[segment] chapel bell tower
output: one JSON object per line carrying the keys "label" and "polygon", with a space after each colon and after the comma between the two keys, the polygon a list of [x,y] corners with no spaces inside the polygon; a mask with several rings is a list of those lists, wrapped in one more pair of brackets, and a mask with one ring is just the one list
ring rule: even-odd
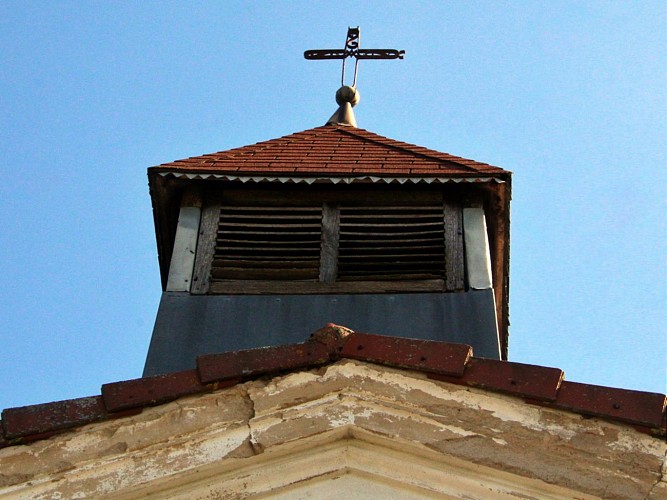
{"label": "chapel bell tower", "polygon": [[362,332],[471,344],[476,356],[507,359],[510,171],[391,139],[357,128],[352,108],[359,100],[355,72],[353,85],[345,85],[345,59],[402,59],[404,52],[392,49],[360,49],[358,28],[350,28],[344,49],[306,51],[306,59],[343,59],[343,85],[336,95],[339,108],[324,126],[247,146],[150,167],[148,174],[154,214],[163,291],[144,372],[148,376],[194,368],[198,355],[301,342],[306,335],[331,322]]}

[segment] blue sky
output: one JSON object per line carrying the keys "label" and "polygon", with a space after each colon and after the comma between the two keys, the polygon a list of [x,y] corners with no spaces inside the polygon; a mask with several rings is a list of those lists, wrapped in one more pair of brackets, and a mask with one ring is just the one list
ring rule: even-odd
{"label": "blue sky", "polygon": [[341,80],[339,63],[303,60],[303,50],[343,46],[347,26],[362,26],[362,47],[406,49],[404,61],[361,61],[358,85],[362,99],[355,110],[359,126],[389,137],[513,170],[510,312],[510,360],[563,368],[568,380],[657,392],[666,392],[666,239],[665,217],[667,18],[664,2],[345,2],[180,2],[39,2],[6,0],[0,4],[0,217],[0,346],[0,408],[98,394],[102,383],[140,377],[161,292],[146,168],[164,162],[258,142],[321,125],[335,110],[334,94]]}

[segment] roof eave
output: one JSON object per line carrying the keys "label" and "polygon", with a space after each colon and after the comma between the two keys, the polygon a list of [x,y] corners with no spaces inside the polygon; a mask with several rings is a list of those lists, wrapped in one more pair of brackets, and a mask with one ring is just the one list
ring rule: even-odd
{"label": "roof eave", "polygon": [[422,175],[411,173],[400,174],[394,173],[389,174],[380,172],[348,173],[329,173],[325,171],[321,173],[310,173],[306,175],[298,175],[298,173],[283,173],[269,170],[252,172],[216,170],[189,170],[173,169],[162,167],[151,167],[149,171],[149,178],[158,176],[169,178],[195,180],[216,180],[250,182],[286,182],[311,184],[317,182],[329,182],[334,184],[358,182],[387,183],[423,183],[428,184],[435,183],[490,182],[503,184],[511,177],[511,172],[491,173],[478,172],[474,173],[449,173],[445,175]]}

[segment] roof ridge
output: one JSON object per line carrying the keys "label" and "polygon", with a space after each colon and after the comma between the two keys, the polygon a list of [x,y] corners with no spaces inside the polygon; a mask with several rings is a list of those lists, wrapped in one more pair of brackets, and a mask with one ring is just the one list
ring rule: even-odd
{"label": "roof ridge", "polygon": [[640,431],[656,436],[664,436],[667,415],[665,411],[666,396],[662,394],[563,381],[564,373],[561,369],[471,356],[472,348],[466,344],[359,333],[334,324],[329,324],[314,333],[303,343],[258,348],[199,356],[194,369],[102,385],[101,395],[7,409],[3,410],[0,425],[0,448],[46,438],[60,432],[94,422],[128,416],[141,412],[143,408],[166,403],[181,397],[205,393],[232,386],[257,377],[326,365],[344,358],[421,372],[430,379],[509,395],[523,399],[526,404],[534,404],[631,425]]}
{"label": "roof ridge", "polygon": [[[341,130],[342,132],[371,141],[384,146],[399,150],[406,150],[415,155],[423,158],[432,159],[454,163],[473,172],[478,172],[475,168],[465,163],[462,163],[458,160],[463,160],[467,162],[472,161],[477,165],[492,166],[488,164],[445,153],[439,152],[435,150],[421,146],[389,138],[361,128],[357,128],[349,130]],[[373,137],[364,137],[363,134],[368,134]],[[416,149],[425,150],[423,151],[417,151]],[[358,134],[354,132],[361,132],[362,134]]]}

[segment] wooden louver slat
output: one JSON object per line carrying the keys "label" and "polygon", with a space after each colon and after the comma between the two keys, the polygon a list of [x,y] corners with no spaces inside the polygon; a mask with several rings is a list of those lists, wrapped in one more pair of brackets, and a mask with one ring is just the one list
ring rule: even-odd
{"label": "wooden louver slat", "polygon": [[[322,292],[348,289],[334,286],[336,282],[348,282],[350,292],[365,290],[396,290],[399,282],[408,287],[417,282],[440,283],[444,290],[453,291],[463,289],[462,242],[460,222],[460,205],[455,203],[391,206],[353,206],[325,201],[320,205],[315,201],[298,206],[305,200],[298,200],[297,204],[283,206],[272,203],[262,206],[260,202],[253,206],[231,205],[217,206],[217,218],[211,232],[215,235],[208,275],[216,294],[233,288],[233,282],[247,282],[241,287],[258,287],[269,292],[286,293],[281,282],[296,282],[320,286]],[[374,282],[382,282],[390,285],[370,285]]]}
{"label": "wooden louver slat", "polygon": [[212,281],[231,280],[317,280],[319,276],[322,210],[320,206],[306,207],[260,207],[222,206],[220,211],[215,252],[211,269]]}
{"label": "wooden louver slat", "polygon": [[338,280],[419,280],[444,278],[445,274],[444,215],[442,206],[411,206],[407,207],[340,207],[340,227],[338,273]]}

